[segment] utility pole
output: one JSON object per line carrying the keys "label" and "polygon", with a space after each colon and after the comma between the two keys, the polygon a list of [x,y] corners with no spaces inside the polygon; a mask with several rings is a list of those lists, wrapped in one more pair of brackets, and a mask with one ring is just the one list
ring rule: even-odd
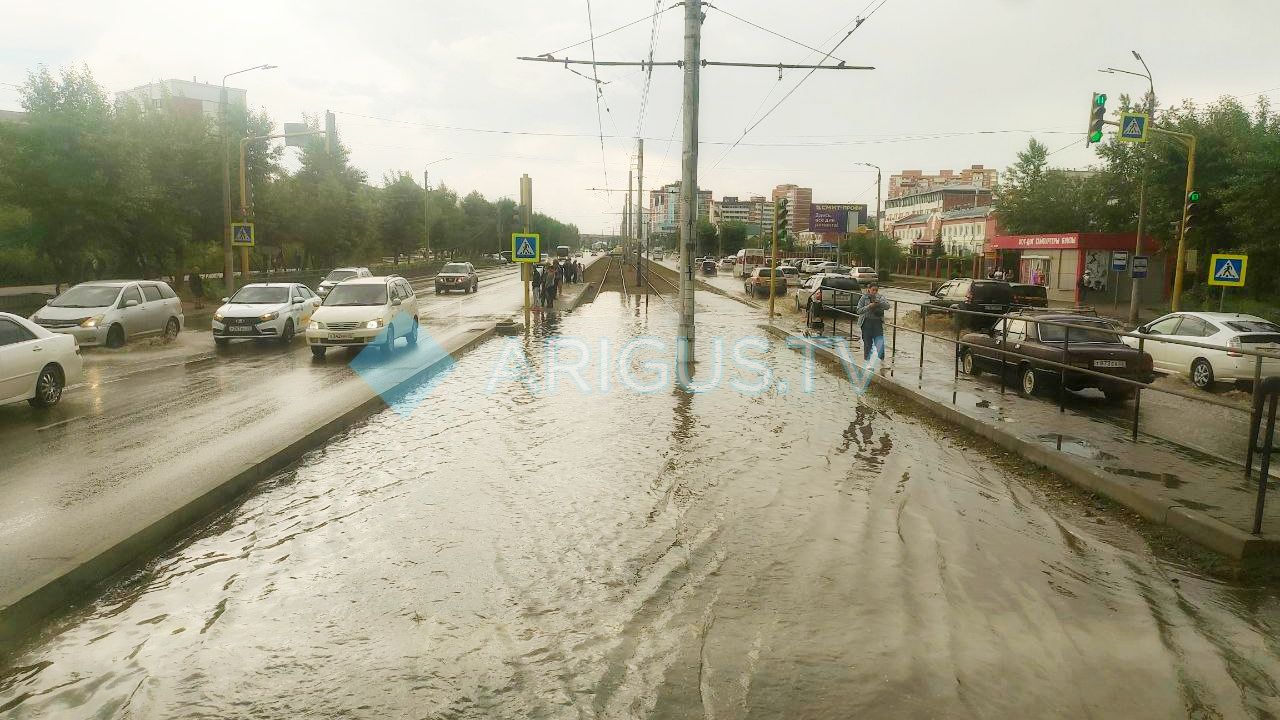
{"label": "utility pole", "polygon": [[691,383],[694,358],[695,327],[694,322],[694,281],[692,263],[695,252],[697,208],[697,180],[699,141],[700,61],[700,43],[702,17],[701,0],[685,0],[683,103],[683,133],[681,194],[680,208],[684,211],[679,217],[680,238],[679,321],[677,337],[677,377],[680,384],[686,386]]}
{"label": "utility pole", "polygon": [[880,243],[881,203],[881,169],[877,165],[877,203],[874,240],[874,264],[878,279],[879,278],[880,268],[879,247]]}
{"label": "utility pole", "polygon": [[[636,216],[637,238],[645,257],[648,258],[648,245],[644,230],[643,177],[643,138],[639,138],[637,149],[637,189]],[[637,263],[637,286],[641,285],[643,281],[642,274],[642,263]]]}
{"label": "utility pole", "polygon": [[428,262],[430,262],[431,256],[430,236],[429,199],[430,194],[429,183],[429,171],[424,170],[424,223],[425,255]]}
{"label": "utility pole", "polygon": [[[527,174],[523,174],[520,180],[519,192],[523,225],[523,232],[528,233],[530,230],[532,214],[532,180]],[[531,290],[531,263],[521,263],[521,275],[523,287],[524,305],[524,317],[526,332],[528,332],[530,320]]]}

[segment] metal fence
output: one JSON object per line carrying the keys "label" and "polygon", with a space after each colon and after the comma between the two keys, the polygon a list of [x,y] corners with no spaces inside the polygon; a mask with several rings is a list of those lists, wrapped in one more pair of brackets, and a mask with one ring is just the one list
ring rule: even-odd
{"label": "metal fence", "polygon": [[[1252,430],[1244,466],[1244,479],[1252,480],[1255,456],[1262,456],[1263,450],[1257,447],[1261,434],[1258,429],[1264,410],[1264,378],[1262,371],[1264,358],[1280,360],[1280,353],[1238,348],[1167,337],[1157,338],[1125,331],[1117,326],[1111,326],[1116,335],[1136,339],[1139,357],[1146,356],[1147,343],[1156,342],[1225,352],[1254,358],[1252,409],[1247,410],[1234,403],[1201,393],[1196,394],[1172,387],[1154,387],[1146,383],[1069,363],[1072,329],[1078,333],[1098,331],[1099,326],[1037,318],[1035,314],[1071,313],[1071,310],[1047,310],[1043,308],[1015,308],[1009,313],[995,313],[934,306],[926,303],[887,299],[892,305],[892,317],[884,323],[890,334],[887,352],[896,361],[898,331],[919,334],[919,381],[924,380],[925,342],[929,338],[953,345],[954,350],[953,377],[959,379],[960,361],[965,348],[981,347],[995,352],[1000,362],[1000,392],[1007,392],[1007,370],[1027,364],[1058,370],[1057,394],[1060,413],[1066,410],[1067,374],[1097,377],[1109,385],[1129,388],[1132,392],[1131,440],[1137,442],[1139,432],[1142,392],[1159,392],[1248,414]],[[984,326],[993,328],[1002,319],[1014,319],[1037,325],[1037,333],[1040,325],[1064,328],[1060,360],[1051,360],[1010,349],[1008,343],[1008,323],[1003,324],[999,345],[994,347],[976,345],[963,339],[964,320],[981,320]],[[858,319],[857,312],[825,305],[821,310],[834,316],[833,330],[840,330],[847,319],[848,337],[853,338]],[[952,332],[948,335],[928,331],[927,322],[930,315],[947,317],[951,320]],[[902,324],[899,315],[899,305],[917,309],[920,319],[918,328]],[[1260,534],[1266,474],[1259,474],[1260,494],[1254,522],[1254,534]],[[823,292],[851,295],[849,307],[856,308],[862,292],[823,287]],[[896,372],[896,362],[890,365],[890,373]],[[1269,440],[1263,465],[1269,457]]]}

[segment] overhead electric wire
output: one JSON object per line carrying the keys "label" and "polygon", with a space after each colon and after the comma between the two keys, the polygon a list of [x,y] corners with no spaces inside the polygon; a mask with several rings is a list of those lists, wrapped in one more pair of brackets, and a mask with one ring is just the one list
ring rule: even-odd
{"label": "overhead electric wire", "polygon": [[[718,166],[738,145],[751,131],[757,127],[775,111],[802,85],[816,72],[817,67],[810,69],[794,86],[767,111],[744,130],[739,137],[713,165],[712,169]],[[854,27],[847,32],[815,65],[821,65],[859,28],[879,10],[888,0],[879,0],[881,1],[864,16],[860,13],[854,20]],[[871,7],[869,2],[866,7]]]}
{"label": "overhead electric wire", "polygon": [[652,64],[655,52],[659,29],[657,8],[660,6],[661,0],[654,0],[655,12],[652,17],[648,58],[650,64],[645,70],[645,79],[642,91],[635,135],[639,137],[643,133],[647,110],[647,104],[651,87],[653,68]]}
{"label": "overhead electric wire", "polygon": [[[739,21],[770,34],[816,53],[821,53],[822,51],[771,29],[757,24],[712,4],[708,2],[704,2],[701,6],[711,8]],[[845,64],[844,60],[838,57],[832,56],[833,59],[838,60],[841,65]]]}
{"label": "overhead electric wire", "polygon": [[[640,18],[608,31],[599,35],[594,35],[587,39],[542,55],[547,56],[554,55],[564,51],[570,49],[593,42],[597,39],[601,39],[622,30],[644,21],[665,13],[681,5],[683,3],[677,2],[664,9],[659,10],[651,15]],[[659,3],[655,2],[655,6]]]}
{"label": "overhead electric wire", "polygon": [[607,167],[607,155],[605,150],[603,128],[600,107],[603,92],[599,82],[596,60],[594,40],[595,41],[590,0],[586,0],[590,40],[590,47],[592,59],[592,71],[595,84],[595,96],[597,111],[597,121],[603,174],[605,187],[609,186]]}

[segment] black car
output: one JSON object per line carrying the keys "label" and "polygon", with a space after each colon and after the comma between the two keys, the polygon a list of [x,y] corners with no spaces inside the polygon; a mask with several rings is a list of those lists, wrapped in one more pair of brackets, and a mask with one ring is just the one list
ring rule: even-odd
{"label": "black car", "polygon": [[478,275],[473,265],[469,262],[446,263],[435,278],[435,293],[438,295],[444,292],[459,290],[469,294],[478,290]]}
{"label": "black car", "polygon": [[[939,311],[947,312],[954,310],[1002,315],[1008,312],[1014,303],[1013,293],[1010,283],[1003,281],[960,278],[948,281],[933,293],[934,298],[927,303],[931,312]],[[999,318],[980,315],[966,315],[962,320],[964,326],[977,329],[991,328]]]}
{"label": "black car", "polygon": [[[1024,395],[1031,396],[1047,385],[1052,386],[1064,376],[1061,369],[1045,362],[1061,363],[1099,373],[1104,376],[1069,371],[1065,372],[1065,388],[1076,391],[1086,388],[1098,388],[1112,402],[1122,402],[1133,396],[1133,386],[1109,379],[1114,378],[1149,384],[1153,378],[1152,356],[1125,344],[1110,321],[1078,314],[1025,311],[1000,320],[989,331],[965,334],[959,346],[960,362],[965,373],[976,376],[985,371],[998,373],[1003,369],[1017,374],[1019,388]],[[1076,325],[1071,328],[1036,321],[1046,321]]]}
{"label": "black car", "polygon": [[1013,295],[1013,303],[1018,306],[1048,308],[1047,290],[1044,286],[1031,284],[1014,283],[1010,285]]}
{"label": "black car", "polygon": [[701,270],[704,275],[717,275],[717,265],[715,261],[711,259],[704,259],[701,264]]}

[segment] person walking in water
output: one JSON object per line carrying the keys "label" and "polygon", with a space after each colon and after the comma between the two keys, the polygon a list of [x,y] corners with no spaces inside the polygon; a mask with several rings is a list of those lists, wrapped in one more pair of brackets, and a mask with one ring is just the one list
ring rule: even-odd
{"label": "person walking in water", "polygon": [[865,362],[870,363],[873,347],[877,354],[879,363],[883,363],[885,355],[884,340],[884,312],[890,308],[890,301],[878,295],[878,283],[874,281],[868,284],[864,293],[859,300],[856,310]]}

